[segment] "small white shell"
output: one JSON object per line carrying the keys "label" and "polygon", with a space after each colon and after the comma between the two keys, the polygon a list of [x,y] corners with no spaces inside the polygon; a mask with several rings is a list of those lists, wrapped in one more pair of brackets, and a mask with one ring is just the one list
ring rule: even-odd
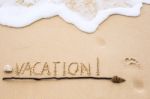
{"label": "small white shell", "polygon": [[4,72],[9,73],[13,71],[13,67],[10,65],[5,65],[3,69]]}

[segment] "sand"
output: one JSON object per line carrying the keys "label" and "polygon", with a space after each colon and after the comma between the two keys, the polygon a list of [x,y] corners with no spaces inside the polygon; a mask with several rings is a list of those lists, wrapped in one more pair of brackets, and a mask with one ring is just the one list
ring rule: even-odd
{"label": "sand", "polygon": [[[67,23],[58,17],[55,17],[51,19],[44,19],[34,23],[31,25],[24,28],[11,28],[3,26],[0,26],[0,78],[7,76],[11,76],[11,74],[7,74],[3,73],[3,66],[7,64],[14,66],[16,62],[39,61],[48,61],[57,60],[69,62],[72,61],[76,61],[89,62],[94,63],[96,58],[99,57],[100,59],[100,75],[109,77],[116,75],[120,76],[126,79],[126,82],[121,84],[115,84],[108,81],[86,80],[53,81],[4,81],[0,80],[0,99],[149,99],[150,85],[149,86],[150,81],[149,77],[150,73],[150,54],[149,56],[150,50],[150,17],[149,19],[150,13],[150,6],[146,5],[142,9],[141,16],[137,17],[128,17],[117,15],[112,16],[101,25],[96,32],[92,34],[88,34],[80,31],[74,26]],[[132,58],[136,59],[139,63],[133,65],[129,65],[130,61],[125,61],[125,58]]]}

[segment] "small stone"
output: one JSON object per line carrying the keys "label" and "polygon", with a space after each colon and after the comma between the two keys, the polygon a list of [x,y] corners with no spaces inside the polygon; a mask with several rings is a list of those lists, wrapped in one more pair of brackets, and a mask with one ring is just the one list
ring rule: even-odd
{"label": "small stone", "polygon": [[13,71],[13,67],[10,65],[5,65],[3,69],[3,71],[7,73],[11,73]]}

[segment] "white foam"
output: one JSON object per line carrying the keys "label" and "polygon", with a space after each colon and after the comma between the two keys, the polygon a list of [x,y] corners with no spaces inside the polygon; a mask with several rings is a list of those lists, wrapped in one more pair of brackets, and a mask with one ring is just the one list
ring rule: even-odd
{"label": "white foam", "polygon": [[101,0],[0,0],[0,24],[9,26],[14,27],[23,27],[28,25],[40,19],[45,18],[49,18],[57,15],[64,19],[67,22],[73,24],[81,30],[88,33],[94,32],[101,23],[111,15],[114,14],[119,14],[129,16],[137,16],[140,14],[140,10],[142,6],[142,3],[150,3],[150,0]]}
{"label": "white foam", "polygon": [[143,3],[150,4],[150,0],[142,0]]}

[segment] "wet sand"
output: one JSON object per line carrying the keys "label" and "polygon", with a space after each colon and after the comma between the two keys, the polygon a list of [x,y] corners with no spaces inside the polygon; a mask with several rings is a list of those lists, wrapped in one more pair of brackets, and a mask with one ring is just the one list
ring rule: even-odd
{"label": "wet sand", "polygon": [[[108,81],[86,80],[53,81],[42,81],[38,82],[34,81],[0,81],[0,99],[53,99],[128,99],[149,99],[150,85],[149,86],[150,81],[149,77],[150,73],[150,54],[149,56],[150,50],[150,6],[146,5],[142,8],[141,16],[137,17],[128,17],[117,15],[112,16],[108,19],[100,26],[96,32],[92,34],[88,34],[80,31],[75,27],[65,22],[59,17],[55,17],[51,19],[45,19],[38,21],[27,27],[23,28],[11,28],[4,26],[0,26],[0,67],[1,71],[0,74],[0,78],[7,76],[12,76],[4,73],[3,72],[3,65],[8,64],[14,66],[16,62],[41,61],[63,61],[70,62],[74,61],[83,62],[89,62],[94,63],[96,58],[99,57],[100,59],[100,76],[108,76],[106,77],[117,75],[122,77],[126,79],[126,82],[121,84],[114,84]],[[136,59],[137,63],[131,64],[133,60],[125,60],[125,58],[132,58]]]}

